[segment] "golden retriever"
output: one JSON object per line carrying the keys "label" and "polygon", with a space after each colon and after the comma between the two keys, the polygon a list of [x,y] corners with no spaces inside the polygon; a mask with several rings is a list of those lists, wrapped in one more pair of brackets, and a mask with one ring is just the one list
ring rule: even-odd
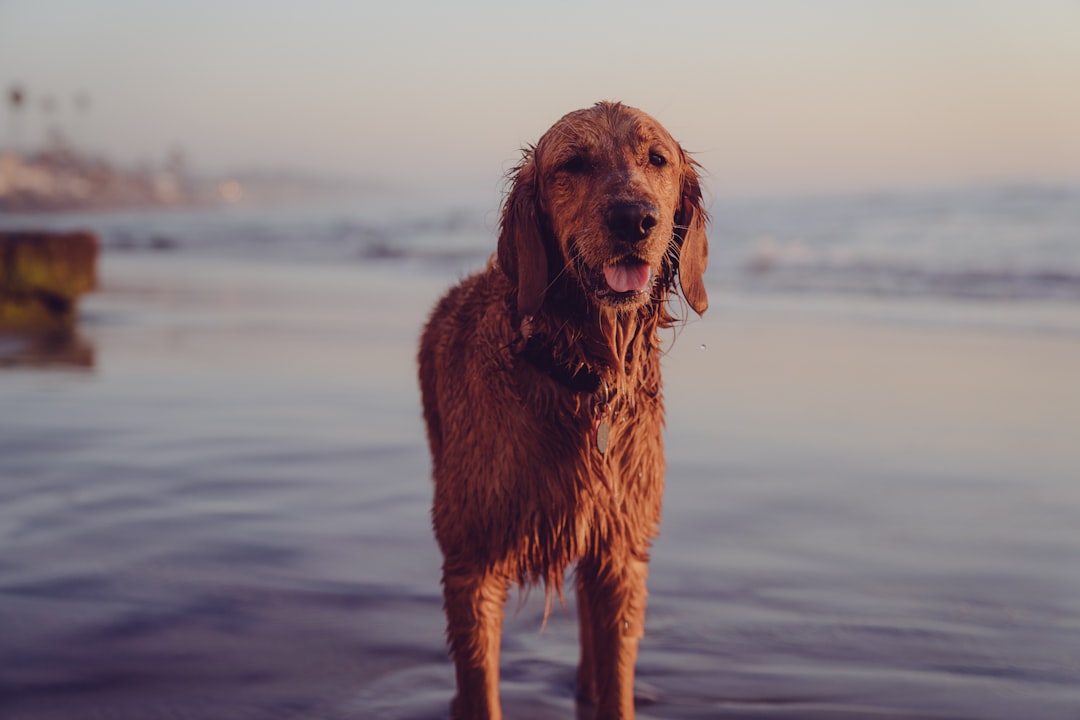
{"label": "golden retriever", "polygon": [[582,650],[577,675],[579,700],[596,705],[597,718],[632,718],[634,670],[639,639],[643,634],[649,549],[658,531],[664,475],[659,329],[673,325],[672,295],[701,315],[708,305],[703,279],[707,258],[706,217],[696,164],[661,125],[644,112],[618,103],[603,102],[560,118],[515,167],[502,213],[497,251],[484,270],[459,283],[437,304],[423,333],[419,354],[419,375],[434,477],[433,526],[444,559],[442,579],[450,650],[456,669],[457,692],[450,707],[453,719],[501,718],[498,688],[501,623],[510,584],[541,584],[560,595],[565,572],[574,562]]}

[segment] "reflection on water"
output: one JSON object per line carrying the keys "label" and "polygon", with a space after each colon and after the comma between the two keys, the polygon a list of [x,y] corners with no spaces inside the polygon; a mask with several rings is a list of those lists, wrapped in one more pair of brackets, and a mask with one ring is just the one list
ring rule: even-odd
{"label": "reflection on water", "polygon": [[92,342],[80,333],[77,327],[65,327],[58,328],[19,330],[0,330],[0,368],[54,368],[88,370],[94,367],[95,354]]}

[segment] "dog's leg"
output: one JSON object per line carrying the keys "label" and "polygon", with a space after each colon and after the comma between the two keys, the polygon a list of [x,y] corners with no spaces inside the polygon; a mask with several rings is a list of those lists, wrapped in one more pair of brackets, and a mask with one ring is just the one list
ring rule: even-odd
{"label": "dog's leg", "polygon": [[620,568],[584,560],[578,570],[579,619],[581,623],[582,655],[578,673],[578,693],[580,698],[595,701],[597,706],[596,720],[627,720],[634,717],[634,670],[640,638],[643,634],[645,609],[647,565],[643,561],[632,559]]}
{"label": "dog's leg", "polygon": [[500,720],[502,716],[498,689],[501,628],[508,587],[507,579],[494,574],[452,574],[444,571],[443,583],[450,649],[456,668],[457,692],[451,706],[451,717],[455,720]]}
{"label": "dog's leg", "polygon": [[577,698],[580,702],[595,704],[598,698],[597,683],[597,662],[595,651],[592,614],[590,608],[589,598],[581,577],[582,569],[579,567],[577,583],[577,602],[579,625],[580,659],[576,680],[577,688]]}

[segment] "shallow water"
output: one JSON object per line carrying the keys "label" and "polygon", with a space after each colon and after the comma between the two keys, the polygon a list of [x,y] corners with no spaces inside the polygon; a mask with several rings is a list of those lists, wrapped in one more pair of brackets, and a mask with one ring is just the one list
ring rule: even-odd
{"label": "shallow water", "polygon": [[[414,378],[414,342],[427,309],[454,274],[409,262],[350,264],[260,262],[209,255],[111,253],[103,259],[103,289],[85,302],[78,337],[91,362],[0,371],[0,718],[444,718],[454,681],[443,643],[438,554],[430,533],[428,463]],[[648,619],[638,667],[640,718],[1080,718],[1080,387],[1075,305],[999,304],[745,294],[714,286],[709,315],[682,328],[666,359],[669,468],[663,530],[652,557]],[[508,718],[570,718],[577,640],[572,597],[541,630],[542,592],[512,599],[504,640],[502,689]]]}

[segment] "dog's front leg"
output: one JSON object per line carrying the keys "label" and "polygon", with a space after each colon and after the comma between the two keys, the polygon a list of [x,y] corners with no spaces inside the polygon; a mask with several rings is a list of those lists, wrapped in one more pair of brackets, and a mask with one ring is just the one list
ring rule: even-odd
{"label": "dog's front leg", "polygon": [[443,581],[448,640],[456,671],[457,693],[451,705],[451,717],[455,720],[500,720],[502,716],[498,689],[501,628],[508,587],[506,579],[491,573],[452,573],[444,570]]}
{"label": "dog's front leg", "polygon": [[582,643],[582,655],[578,673],[578,698],[596,703],[596,720],[628,720],[634,717],[634,676],[639,640],[643,636],[646,590],[647,564],[634,558],[622,565],[613,565],[610,558],[605,561],[583,561],[577,570],[580,631]]}

